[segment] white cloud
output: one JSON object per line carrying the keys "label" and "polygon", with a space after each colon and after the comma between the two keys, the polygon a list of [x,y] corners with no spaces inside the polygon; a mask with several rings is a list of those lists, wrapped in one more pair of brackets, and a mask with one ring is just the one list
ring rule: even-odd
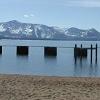
{"label": "white cloud", "polygon": [[100,7],[100,0],[67,0],[66,3],[66,4],[63,5],[69,6],[82,7]]}
{"label": "white cloud", "polygon": [[34,14],[30,14],[31,17],[34,17]]}
{"label": "white cloud", "polygon": [[30,15],[26,14],[25,13],[24,18],[30,18],[36,16],[33,14],[28,14]]}
{"label": "white cloud", "polygon": [[24,15],[25,18],[28,18],[30,16],[28,15]]}

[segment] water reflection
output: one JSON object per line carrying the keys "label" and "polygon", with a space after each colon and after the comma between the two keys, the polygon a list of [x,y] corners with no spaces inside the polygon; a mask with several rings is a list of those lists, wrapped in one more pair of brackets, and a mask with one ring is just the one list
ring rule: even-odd
{"label": "water reflection", "polygon": [[29,56],[21,55],[23,56],[17,55],[16,58],[20,60],[28,60]]}
{"label": "water reflection", "polygon": [[15,60],[17,64],[17,65],[26,66],[25,64],[28,64],[28,58],[30,57],[26,56],[16,56],[16,60]]}
{"label": "water reflection", "polygon": [[[57,62],[57,57],[55,56],[44,56],[44,62],[47,64],[51,65],[55,65]],[[52,62],[52,63],[51,64],[51,62]]]}
{"label": "water reflection", "polygon": [[89,76],[97,76],[98,70],[98,64],[96,63],[94,64],[90,64]]}
{"label": "water reflection", "polygon": [[[90,53],[92,53],[89,50],[88,55],[89,55],[88,57],[84,59],[85,58],[80,59],[76,59],[76,62],[73,58],[74,55],[73,48],[69,48],[70,45],[71,46],[73,47],[75,43],[75,41],[73,42],[59,41],[61,42],[53,41],[23,41],[15,41],[7,40],[5,43],[5,41],[2,43],[1,44],[7,45],[9,46],[3,46],[2,51],[2,55],[0,55],[0,73],[6,74],[10,73],[11,74],[26,74],[39,75],[62,76],[87,76],[100,76],[100,66],[99,68],[100,62],[99,63],[100,55],[100,50],[98,47],[98,61],[96,65],[95,62],[95,49],[93,52],[93,61],[91,65]],[[53,47],[57,46],[61,46],[65,47],[67,46],[68,48],[57,48],[57,56],[44,56],[44,48],[43,46],[53,46]],[[32,47],[30,47],[29,48],[29,55],[27,56],[17,56],[16,53],[16,46],[18,45],[27,45]],[[84,45],[88,47],[90,46],[89,42],[84,43]],[[41,46],[43,47],[33,47],[34,46]],[[16,45],[12,47],[12,46],[8,47],[10,46],[8,45]],[[78,42],[76,43],[80,45],[80,42]],[[100,45],[100,41],[98,44]],[[95,43],[94,44],[95,46]]]}
{"label": "water reflection", "polygon": [[88,76],[94,76],[92,77],[96,76],[97,76],[98,71],[97,73],[98,69],[98,63],[97,62],[93,63],[89,62],[91,63],[88,62],[87,58],[79,58],[78,60],[78,58],[74,60],[75,64],[74,62],[74,76],[79,77],[83,76],[81,77],[85,76],[83,77]]}

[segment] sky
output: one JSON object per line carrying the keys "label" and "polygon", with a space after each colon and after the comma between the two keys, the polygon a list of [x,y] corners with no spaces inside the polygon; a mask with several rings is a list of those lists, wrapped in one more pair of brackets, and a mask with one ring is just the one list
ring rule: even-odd
{"label": "sky", "polygon": [[23,22],[31,23],[36,24],[42,24],[50,26],[67,27],[65,28],[74,27],[84,29],[95,28],[100,31],[100,0],[0,0],[0,22],[6,22],[12,20],[17,20]]}

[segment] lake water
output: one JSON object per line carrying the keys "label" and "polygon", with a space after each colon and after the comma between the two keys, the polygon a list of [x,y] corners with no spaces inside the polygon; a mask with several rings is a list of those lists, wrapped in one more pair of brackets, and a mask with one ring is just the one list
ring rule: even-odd
{"label": "lake water", "polygon": [[[99,63],[100,55],[100,48],[99,48],[98,49],[98,60],[96,65],[95,60],[95,51],[93,51],[93,61],[91,65],[90,58],[90,51],[88,51],[88,55],[87,59],[81,59],[83,60],[78,59],[76,64],[75,65],[74,55],[74,51],[73,47],[74,47],[76,43],[79,47],[82,43],[83,45],[83,47],[90,47],[92,43],[93,44],[94,48],[96,43],[99,45],[97,46],[100,47],[100,42],[98,41],[56,41],[32,40],[0,40],[0,45],[4,46],[3,47],[3,51],[1,56],[0,54],[0,74],[16,74],[31,75],[35,75],[52,76],[65,76],[88,77],[99,77],[100,75],[100,61]],[[54,46],[58,47],[57,50],[57,57],[45,57],[44,54],[44,46]],[[17,56],[16,53],[16,46],[29,46],[29,55],[27,56]]]}

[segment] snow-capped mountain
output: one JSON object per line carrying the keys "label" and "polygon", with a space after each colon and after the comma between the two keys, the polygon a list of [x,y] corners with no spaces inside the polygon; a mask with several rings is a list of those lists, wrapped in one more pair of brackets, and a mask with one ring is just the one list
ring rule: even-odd
{"label": "snow-capped mountain", "polygon": [[99,32],[93,28],[92,29],[84,30],[72,27],[70,28],[64,28],[54,27],[50,27],[45,25],[39,24],[23,23],[19,22],[15,20],[12,20],[12,21],[0,23],[0,39],[48,39],[57,40],[55,39],[62,40],[100,40],[100,32]]}

